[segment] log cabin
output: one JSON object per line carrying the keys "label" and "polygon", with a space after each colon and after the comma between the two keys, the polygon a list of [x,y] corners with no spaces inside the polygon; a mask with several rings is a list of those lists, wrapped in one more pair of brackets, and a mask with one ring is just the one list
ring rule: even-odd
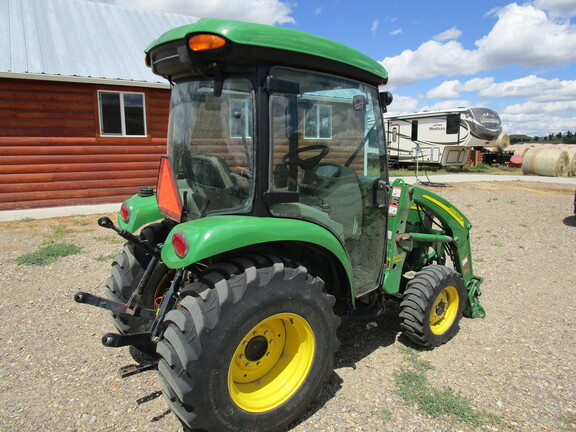
{"label": "log cabin", "polygon": [[137,192],[140,186],[155,185],[160,156],[165,153],[170,89],[169,84],[153,74],[144,64],[144,50],[150,42],[169,29],[194,22],[198,19],[188,16],[139,10],[82,0],[2,0],[0,7],[0,210],[9,210],[120,202]]}

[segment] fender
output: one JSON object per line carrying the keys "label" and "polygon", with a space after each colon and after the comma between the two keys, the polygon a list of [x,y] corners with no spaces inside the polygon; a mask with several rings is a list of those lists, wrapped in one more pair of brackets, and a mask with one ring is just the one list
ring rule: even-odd
{"label": "fender", "polygon": [[[168,268],[176,269],[185,267],[205,258],[236,249],[253,245],[271,242],[290,241],[310,243],[322,247],[330,252],[339,260],[346,272],[350,285],[354,290],[354,281],[351,265],[347,255],[341,243],[332,233],[318,225],[306,221],[281,218],[258,218],[246,216],[223,215],[208,217],[179,224],[170,232],[163,246],[161,256],[162,260]],[[172,237],[176,231],[182,232],[188,242],[189,252],[182,258],[177,257],[172,244]]]}
{"label": "fender", "polygon": [[155,195],[143,197],[136,194],[124,202],[128,207],[130,211],[130,217],[127,223],[123,221],[120,215],[118,215],[118,225],[123,229],[131,233],[133,233],[144,225],[165,218],[165,216],[160,212]]}

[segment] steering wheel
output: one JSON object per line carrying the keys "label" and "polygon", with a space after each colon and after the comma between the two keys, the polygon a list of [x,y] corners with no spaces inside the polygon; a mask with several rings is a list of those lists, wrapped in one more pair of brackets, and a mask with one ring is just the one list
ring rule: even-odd
{"label": "steering wheel", "polygon": [[[295,164],[304,170],[312,170],[317,166],[321,159],[325,157],[329,152],[329,147],[325,145],[318,144],[314,145],[307,146],[290,151],[282,157],[282,162],[287,166]],[[306,158],[301,158],[300,155],[301,153],[313,151],[317,151],[321,151],[319,153],[313,156]]]}

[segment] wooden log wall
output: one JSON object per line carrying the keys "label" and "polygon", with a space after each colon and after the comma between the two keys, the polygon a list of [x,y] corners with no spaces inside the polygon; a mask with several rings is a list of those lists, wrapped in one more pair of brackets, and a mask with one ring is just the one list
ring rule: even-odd
{"label": "wooden log wall", "polygon": [[[121,202],[138,191],[139,186],[156,185],[160,156],[166,152],[166,139],[169,104],[169,90],[110,86],[16,79],[0,79],[0,210]],[[145,94],[146,106],[147,137],[100,137],[97,90],[140,92]]]}

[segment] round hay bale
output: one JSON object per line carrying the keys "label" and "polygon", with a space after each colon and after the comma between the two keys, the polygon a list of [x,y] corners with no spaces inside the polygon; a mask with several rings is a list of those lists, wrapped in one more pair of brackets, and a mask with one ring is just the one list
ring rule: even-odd
{"label": "round hay bale", "polygon": [[576,177],[576,151],[570,158],[570,160],[568,166],[568,175],[572,177]]}
{"label": "round hay bale", "polygon": [[567,152],[569,157],[568,170],[568,176],[576,176],[576,144],[558,144],[556,148],[562,149],[562,150]]}
{"label": "round hay bale", "polygon": [[504,150],[510,146],[510,139],[508,135],[506,134],[500,134],[497,139],[496,142],[496,147],[501,150]]}
{"label": "round hay bale", "polygon": [[529,149],[534,147],[534,144],[514,144],[509,146],[509,150],[514,152],[514,156],[515,155],[525,156]]}
{"label": "round hay bale", "polygon": [[567,145],[562,149],[565,150],[568,154],[569,158],[568,171],[568,175],[571,176],[575,176],[576,178],[576,145]]}
{"label": "round hay bale", "polygon": [[568,171],[569,157],[567,152],[561,149],[551,148],[539,147],[537,148],[532,148],[525,154],[522,166],[522,171],[524,175],[536,175],[556,177],[564,177],[568,175]]}

